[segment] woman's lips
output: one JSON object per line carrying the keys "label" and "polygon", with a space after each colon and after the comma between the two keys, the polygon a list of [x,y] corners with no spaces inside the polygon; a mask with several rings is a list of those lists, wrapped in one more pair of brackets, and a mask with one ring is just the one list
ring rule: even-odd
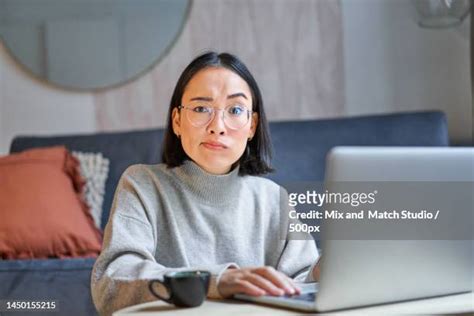
{"label": "woman's lips", "polygon": [[215,150],[220,150],[225,149],[228,147],[223,144],[219,142],[203,142],[202,144],[205,148]]}

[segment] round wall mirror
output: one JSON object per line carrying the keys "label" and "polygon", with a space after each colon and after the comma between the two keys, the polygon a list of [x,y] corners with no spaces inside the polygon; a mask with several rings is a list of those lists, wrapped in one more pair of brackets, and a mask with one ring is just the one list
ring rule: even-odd
{"label": "round wall mirror", "polygon": [[0,36],[5,46],[14,59],[36,76],[61,87],[84,90],[99,89],[122,84],[135,78],[151,68],[170,48],[179,35],[188,16],[191,4],[189,0],[0,0]]}

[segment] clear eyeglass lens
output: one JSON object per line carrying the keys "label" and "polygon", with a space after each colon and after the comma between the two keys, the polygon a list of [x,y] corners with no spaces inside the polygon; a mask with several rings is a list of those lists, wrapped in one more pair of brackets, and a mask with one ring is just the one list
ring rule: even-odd
{"label": "clear eyeglass lens", "polygon": [[[249,112],[246,107],[238,105],[232,105],[222,110],[225,124],[232,129],[240,129],[248,123],[249,117]],[[189,121],[193,125],[197,127],[203,126],[207,124],[212,120],[214,113],[221,111],[214,108],[207,106],[192,106],[190,107],[185,107],[189,111],[187,113]]]}

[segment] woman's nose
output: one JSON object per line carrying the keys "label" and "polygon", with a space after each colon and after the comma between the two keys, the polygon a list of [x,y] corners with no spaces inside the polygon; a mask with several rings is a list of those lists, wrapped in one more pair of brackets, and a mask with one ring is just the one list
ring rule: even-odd
{"label": "woman's nose", "polygon": [[220,110],[215,109],[214,112],[215,110],[213,117],[208,125],[208,131],[212,134],[218,134],[222,135],[226,132],[226,128],[224,120],[224,112]]}

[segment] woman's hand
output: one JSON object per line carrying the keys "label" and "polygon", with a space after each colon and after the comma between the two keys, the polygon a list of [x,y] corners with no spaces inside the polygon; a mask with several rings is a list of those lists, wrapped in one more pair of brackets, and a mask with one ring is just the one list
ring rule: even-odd
{"label": "woman's hand", "polygon": [[238,293],[255,296],[268,295],[273,295],[277,296],[286,294],[291,295],[300,293],[300,289],[295,284],[293,280],[270,266],[266,266],[262,267],[237,269],[231,268],[223,272],[217,285],[219,293],[224,297],[229,297]]}

